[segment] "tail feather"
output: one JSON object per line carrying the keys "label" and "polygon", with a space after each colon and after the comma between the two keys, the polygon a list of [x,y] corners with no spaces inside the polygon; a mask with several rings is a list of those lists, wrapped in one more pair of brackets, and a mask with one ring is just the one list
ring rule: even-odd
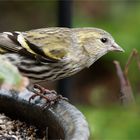
{"label": "tail feather", "polygon": [[18,52],[21,48],[18,44],[14,43],[14,41],[8,36],[12,36],[12,33],[8,32],[2,32],[4,33],[0,33],[0,48],[5,50],[14,52]]}

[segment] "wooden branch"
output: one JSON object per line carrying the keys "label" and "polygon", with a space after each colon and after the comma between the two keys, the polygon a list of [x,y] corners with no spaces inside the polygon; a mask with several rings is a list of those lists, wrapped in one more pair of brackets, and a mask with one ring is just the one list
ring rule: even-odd
{"label": "wooden branch", "polygon": [[138,51],[135,49],[134,48],[130,55],[125,66],[124,73],[127,77],[128,73],[129,67],[132,62],[133,59],[135,58],[136,59],[139,70],[140,70],[140,57]]}
{"label": "wooden branch", "polygon": [[[128,106],[130,104],[135,104],[135,99],[134,98],[132,89],[129,81],[126,75],[122,70],[118,61],[114,61],[114,63],[116,67],[118,77],[119,77],[121,89],[121,103],[126,106]],[[128,63],[127,67],[129,65]]]}

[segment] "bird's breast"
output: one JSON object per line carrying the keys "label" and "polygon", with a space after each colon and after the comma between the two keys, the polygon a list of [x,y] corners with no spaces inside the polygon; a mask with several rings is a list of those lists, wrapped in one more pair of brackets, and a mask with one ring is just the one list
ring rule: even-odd
{"label": "bird's breast", "polygon": [[44,64],[39,62],[36,60],[28,58],[24,56],[19,55],[15,53],[16,54],[12,53],[14,54],[8,53],[10,54],[6,54],[6,56],[12,64],[14,64],[24,76],[28,77],[34,83],[44,81],[53,81],[65,78],[75,74],[80,71],[80,70],[84,68],[84,67],[81,62],[73,61],[72,60],[62,61],[54,63],[48,63]]}

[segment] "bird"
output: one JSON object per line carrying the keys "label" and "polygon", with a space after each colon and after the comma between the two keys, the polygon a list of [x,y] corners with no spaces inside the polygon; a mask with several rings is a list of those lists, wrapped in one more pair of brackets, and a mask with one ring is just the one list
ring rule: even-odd
{"label": "bird", "polygon": [[38,83],[42,81],[53,81],[65,78],[73,75],[77,73],[83,69],[89,67],[96,61],[101,57],[107,53],[113,51],[118,51],[122,52],[124,51],[115,41],[111,34],[102,29],[90,27],[77,28],[55,27],[49,27],[47,28],[35,29],[23,32],[22,31],[4,32],[0,33],[0,54],[5,56],[10,62],[18,68],[22,75],[28,77],[32,83]]}

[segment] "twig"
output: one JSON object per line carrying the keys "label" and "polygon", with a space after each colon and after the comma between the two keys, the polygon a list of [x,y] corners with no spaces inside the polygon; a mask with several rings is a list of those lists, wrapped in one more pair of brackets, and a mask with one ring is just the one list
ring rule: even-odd
{"label": "twig", "polygon": [[114,63],[116,67],[118,77],[119,77],[121,89],[121,100],[124,105],[127,105],[131,103],[135,103],[135,99],[134,98],[133,93],[130,82],[129,83],[128,77],[128,73],[129,67],[132,62],[132,60],[135,58],[136,59],[139,70],[140,70],[140,57],[138,51],[135,49],[134,48],[130,55],[125,66],[124,70],[123,72],[118,61],[114,61]]}
{"label": "twig", "polygon": [[131,53],[125,66],[124,73],[127,77],[128,73],[129,67],[132,62],[133,59],[135,58],[136,59],[139,70],[140,70],[140,57],[137,50],[135,49],[133,49],[133,51]]}
{"label": "twig", "polygon": [[[133,103],[134,104],[135,103],[135,99],[134,98],[131,86],[129,81],[125,74],[123,72],[118,61],[114,61],[114,63],[116,67],[118,77],[119,77],[121,89],[121,100],[122,104],[126,106]],[[129,63],[126,65],[129,66]],[[129,60],[128,62],[130,62]]]}

